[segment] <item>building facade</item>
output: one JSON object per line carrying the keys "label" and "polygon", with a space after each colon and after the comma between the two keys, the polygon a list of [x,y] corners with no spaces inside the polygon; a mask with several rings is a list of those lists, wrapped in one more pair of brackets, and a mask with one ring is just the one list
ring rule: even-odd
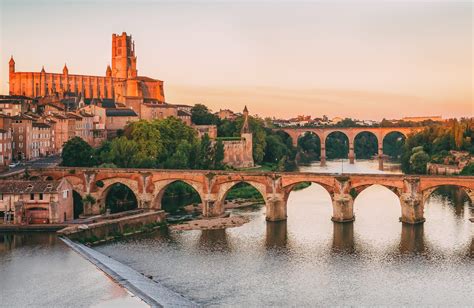
{"label": "building facade", "polygon": [[1,223],[22,224],[45,224],[64,223],[65,221],[73,219],[73,193],[72,186],[67,180],[63,179],[59,181],[23,181],[5,180],[0,182],[0,215]]}

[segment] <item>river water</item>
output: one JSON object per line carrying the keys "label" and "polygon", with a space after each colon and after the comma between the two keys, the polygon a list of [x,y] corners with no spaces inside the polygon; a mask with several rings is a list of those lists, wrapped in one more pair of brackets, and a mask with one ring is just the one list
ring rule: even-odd
{"label": "river water", "polygon": [[88,261],[67,246],[53,233],[0,233],[0,307],[89,307],[93,306],[104,307],[127,307],[131,306],[146,307],[147,305],[118,285]]}
{"label": "river water", "polygon": [[[288,202],[288,221],[275,223],[265,222],[265,208],[232,210],[232,215],[244,215],[250,217],[250,222],[240,227],[221,230],[159,232],[103,245],[96,249],[161,282],[168,287],[190,299],[207,306],[227,305],[250,306],[379,305],[403,305],[408,306],[429,305],[474,306],[474,256],[473,225],[468,220],[474,213],[469,201],[460,194],[448,189],[441,193],[434,193],[425,204],[426,223],[415,226],[404,225],[399,222],[400,208],[398,198],[389,190],[380,186],[369,187],[358,196],[354,204],[356,219],[353,223],[339,224],[331,222],[331,206],[329,194],[320,186],[314,184],[304,190],[291,192]],[[377,172],[377,162],[360,161],[353,165],[336,160],[323,169],[316,164],[300,168],[302,171],[323,172]]]}

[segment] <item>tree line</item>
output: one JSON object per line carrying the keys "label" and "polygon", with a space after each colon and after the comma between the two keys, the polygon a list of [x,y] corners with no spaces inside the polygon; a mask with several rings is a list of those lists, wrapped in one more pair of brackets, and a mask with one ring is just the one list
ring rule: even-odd
{"label": "tree line", "polygon": [[[452,159],[451,150],[464,151],[474,154],[474,147],[473,143],[474,133],[474,118],[464,118],[460,120],[452,119],[445,122],[429,126],[423,130],[408,137],[403,148],[401,160],[403,173],[420,174],[425,174],[427,171],[427,165],[429,162],[438,163],[443,163]],[[474,165],[471,163],[460,173],[470,175],[474,175]]]}
{"label": "tree line", "polygon": [[214,142],[206,135],[199,139],[196,131],[176,118],[170,117],[165,119],[149,121],[142,120],[128,124],[123,131],[119,132],[117,137],[109,141],[103,142],[100,147],[94,149],[79,137],[72,138],[64,145],[62,153],[62,165],[74,167],[90,167],[94,166],[103,167],[138,168],[192,169],[224,169],[223,161],[224,157],[224,147],[222,142],[218,140]]}

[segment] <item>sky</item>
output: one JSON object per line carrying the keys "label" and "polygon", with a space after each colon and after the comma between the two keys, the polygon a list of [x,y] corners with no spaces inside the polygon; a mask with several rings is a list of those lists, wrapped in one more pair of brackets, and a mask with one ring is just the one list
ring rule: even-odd
{"label": "sky", "polygon": [[240,112],[246,104],[251,114],[287,118],[302,114],[317,117],[324,115],[378,120],[415,116],[440,115],[446,117],[474,116],[473,87],[473,3],[469,1],[384,1],[341,0],[329,1],[143,1],[0,0],[0,93],[8,95],[8,60],[14,55],[17,71],[40,71],[43,64],[47,72],[61,72],[65,62],[71,74],[105,75],[106,66],[111,63],[111,33],[131,33],[136,45],[138,74],[164,80],[166,102],[179,104],[204,103],[214,111],[227,108]]}

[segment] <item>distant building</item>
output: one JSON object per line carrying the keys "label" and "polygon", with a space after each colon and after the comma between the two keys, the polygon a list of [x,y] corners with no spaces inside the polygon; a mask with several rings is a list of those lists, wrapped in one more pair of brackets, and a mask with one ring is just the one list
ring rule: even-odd
{"label": "distant building", "polygon": [[228,109],[221,109],[216,113],[218,117],[222,120],[227,119],[232,121],[236,119],[238,115],[232,111]]}
{"label": "distant building", "polygon": [[210,139],[216,139],[217,137],[217,126],[215,125],[194,125],[193,123],[192,128],[193,128],[197,131],[198,135],[198,138],[202,138],[206,133],[208,135]]}
{"label": "distant building", "polygon": [[32,122],[32,143],[31,158],[35,158],[44,157],[50,155],[54,152],[54,148],[51,141],[51,134],[52,130],[51,125],[45,123],[39,122]]}
{"label": "distant building", "polygon": [[308,125],[311,121],[311,116],[298,115],[296,118],[293,118],[289,119],[290,126],[303,126]]}
{"label": "distant building", "polygon": [[420,116],[416,117],[406,117],[402,118],[402,121],[411,122],[418,122],[429,121],[440,122],[444,121],[441,116]]}
{"label": "distant building", "polygon": [[344,118],[338,117],[333,117],[335,118],[331,119],[331,124],[336,124],[344,120],[342,119]]}
{"label": "distant building", "polygon": [[59,181],[43,181],[39,180],[31,181],[18,181],[8,180],[0,181],[0,218],[3,223],[22,224],[45,224],[64,223],[65,221],[73,219],[73,193],[72,186],[66,179]]}
{"label": "distant building", "polygon": [[35,109],[32,106],[34,101],[32,98],[20,95],[0,95],[0,113],[11,116],[15,116],[21,113],[25,113],[31,109]]}
{"label": "distant building", "polygon": [[129,108],[108,108],[104,111],[106,111],[106,124],[105,126],[107,130],[107,138],[111,139],[117,135],[117,131],[124,128],[128,123],[134,122],[139,120],[137,113],[133,110]]}
{"label": "distant building", "polygon": [[32,157],[32,132],[33,118],[22,114],[12,117],[12,155],[15,160],[30,160]]}
{"label": "distant building", "polygon": [[8,116],[4,115],[0,115],[0,170],[6,169],[12,160],[12,144],[11,123],[12,119]]}

